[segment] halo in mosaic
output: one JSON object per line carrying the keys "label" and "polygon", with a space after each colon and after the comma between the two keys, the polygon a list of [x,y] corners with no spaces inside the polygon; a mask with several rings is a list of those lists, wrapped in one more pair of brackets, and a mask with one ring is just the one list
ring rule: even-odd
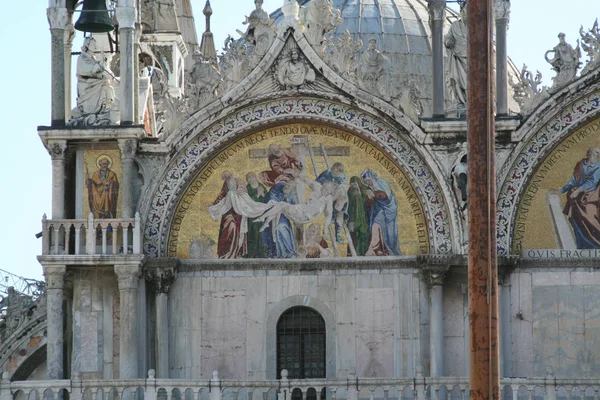
{"label": "halo in mosaic", "polygon": [[503,175],[505,178],[498,197],[498,219],[497,223],[498,235],[497,241],[499,255],[508,255],[510,252],[515,220],[517,214],[518,202],[529,181],[539,164],[543,161],[556,145],[576,128],[600,110],[600,91],[597,91],[575,102],[569,107],[565,107],[565,111],[557,115],[532,136],[513,160],[510,169]]}
{"label": "halo in mosaic", "polygon": [[354,108],[321,99],[294,98],[264,102],[243,108],[231,115],[216,122],[201,132],[194,132],[189,140],[170,164],[167,170],[155,187],[155,193],[151,201],[145,225],[144,242],[144,253],[149,257],[165,256],[167,252],[167,243],[173,214],[185,190],[195,177],[204,163],[217,153],[224,144],[247,133],[280,121],[292,122],[297,121],[319,121],[348,130],[371,141],[398,164],[413,183],[423,207],[428,225],[429,238],[433,251],[440,254],[451,254],[452,250],[450,219],[447,205],[444,198],[442,189],[428,165],[408,141],[408,134],[393,129],[387,124],[369,114]]}

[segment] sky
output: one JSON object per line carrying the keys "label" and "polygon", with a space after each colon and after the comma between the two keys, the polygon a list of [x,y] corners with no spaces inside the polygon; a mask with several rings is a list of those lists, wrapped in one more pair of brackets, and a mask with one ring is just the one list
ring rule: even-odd
{"label": "sky", "polygon": [[[0,81],[6,90],[0,100],[0,114],[3,150],[0,159],[1,182],[0,209],[4,211],[0,232],[0,269],[28,278],[43,279],[41,267],[36,258],[41,252],[41,239],[36,239],[35,234],[41,231],[41,221],[43,213],[51,214],[51,160],[37,134],[37,127],[50,124],[50,35],[45,8],[48,3],[44,0],[32,1],[3,1],[3,14],[12,17],[3,19],[0,29],[4,59],[0,64]],[[542,71],[544,85],[550,85],[554,74],[544,59],[544,53],[558,44],[557,33],[564,32],[568,42],[575,46],[581,24],[586,30],[592,27],[595,18],[600,17],[600,0],[572,0],[568,2],[555,0],[513,0],[508,38],[508,54],[519,69],[526,63],[532,71]],[[211,24],[218,52],[228,33],[237,38],[236,29],[245,30],[242,21],[254,8],[253,0],[211,0],[213,13]],[[192,0],[199,37],[204,30],[203,0]],[[283,4],[283,0],[264,0],[263,8],[270,13]],[[80,50],[76,44],[73,51]]]}

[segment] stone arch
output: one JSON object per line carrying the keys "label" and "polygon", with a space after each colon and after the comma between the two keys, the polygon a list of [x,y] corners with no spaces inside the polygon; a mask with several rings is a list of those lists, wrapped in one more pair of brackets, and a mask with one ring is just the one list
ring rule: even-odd
{"label": "stone arch", "polygon": [[310,308],[318,312],[325,321],[326,331],[326,378],[335,378],[336,374],[336,322],[333,313],[325,303],[314,297],[299,295],[295,295],[282,300],[273,306],[269,312],[266,324],[266,379],[276,379],[277,374],[276,370],[277,344],[276,334],[277,330],[277,323],[282,314],[289,309],[296,306],[302,306]]}
{"label": "stone arch", "polygon": [[449,210],[451,190],[446,180],[437,178],[444,176],[431,154],[417,146],[413,138],[399,126],[371,113],[343,103],[314,97],[305,97],[269,99],[248,103],[218,120],[192,127],[188,133],[181,135],[181,141],[173,145],[177,150],[156,180],[142,206],[142,213],[145,217],[144,252],[148,257],[159,257],[167,255],[167,243],[174,212],[185,190],[197,175],[204,164],[227,144],[252,132],[284,122],[317,122],[343,129],[374,144],[397,164],[414,186],[425,215],[431,251],[440,254],[451,254],[457,247],[454,233],[459,231],[456,219]]}
{"label": "stone arch", "polygon": [[[512,247],[518,208],[524,192],[537,169],[554,148],[562,141],[583,125],[600,116],[600,81],[588,87],[583,91],[571,93],[569,88],[565,88],[539,107],[537,111],[526,121],[515,135],[521,142],[513,152],[511,158],[506,162],[498,175],[498,210],[497,215],[498,249],[499,255],[509,255]],[[560,111],[551,113],[552,108]]]}
{"label": "stone arch", "polygon": [[47,324],[46,316],[44,311],[44,314],[24,325],[12,334],[2,343],[2,347],[6,350],[0,358],[0,368],[4,371],[11,373],[11,380],[25,380],[38,367],[46,361],[46,350],[47,338],[46,334]]}

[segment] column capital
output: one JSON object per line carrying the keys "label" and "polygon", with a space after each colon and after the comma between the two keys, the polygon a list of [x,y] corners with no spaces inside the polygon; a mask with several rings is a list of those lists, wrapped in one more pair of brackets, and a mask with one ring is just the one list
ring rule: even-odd
{"label": "column capital", "polygon": [[70,20],[65,27],[65,48],[71,49],[72,47],[73,41],[75,37],[76,33],[74,26]]}
{"label": "column capital", "polygon": [[155,268],[157,269],[146,270],[146,279],[152,282],[155,288],[155,292],[157,295],[163,293],[167,295],[169,291],[172,284],[176,278],[176,272],[175,268]]}
{"label": "column capital", "polygon": [[118,286],[119,290],[137,290],[138,286],[138,280],[141,274],[141,269],[139,265],[115,265],[114,269],[118,279]]}
{"label": "column capital", "polygon": [[136,20],[137,12],[135,7],[125,6],[117,6],[115,10],[116,19],[119,25],[119,29],[133,29],[135,25]]}
{"label": "column capital", "polygon": [[53,161],[54,160],[65,160],[67,152],[67,140],[49,140],[47,144],[47,149]]}
{"label": "column capital", "polygon": [[443,285],[444,278],[450,268],[449,266],[426,266],[421,269],[421,274],[425,282],[432,286],[439,286]]}
{"label": "column capital", "polygon": [[505,20],[508,24],[510,17],[510,1],[508,0],[495,0],[494,9],[495,7],[495,19],[498,20]]}
{"label": "column capital", "polygon": [[65,283],[64,279],[66,272],[66,266],[58,266],[52,265],[54,266],[43,266],[43,273],[45,277],[46,283],[46,289],[63,289]]}
{"label": "column capital", "polygon": [[69,22],[69,13],[67,8],[61,7],[51,7],[47,9],[47,17],[49,24],[51,30],[58,29],[63,31]]}
{"label": "column capital", "polygon": [[122,160],[133,160],[135,156],[137,149],[137,140],[133,139],[119,139],[118,144],[120,151]]}
{"label": "column capital", "polygon": [[438,20],[442,20],[445,18],[446,0],[429,0],[428,5],[429,13],[430,17],[430,21]]}

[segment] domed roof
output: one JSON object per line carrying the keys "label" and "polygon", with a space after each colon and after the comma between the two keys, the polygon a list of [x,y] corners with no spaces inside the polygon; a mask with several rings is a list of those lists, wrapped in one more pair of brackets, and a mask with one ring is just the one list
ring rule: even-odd
{"label": "domed roof", "polygon": [[[362,39],[365,49],[370,39],[376,39],[380,50],[390,59],[392,82],[399,86],[408,85],[412,80],[419,88],[425,115],[430,115],[432,91],[432,64],[431,33],[427,3],[425,0],[333,0],[334,7],[340,10],[343,22],[329,34],[339,38],[347,29],[354,40]],[[452,20],[458,16],[454,10],[447,9],[446,30]],[[282,17],[281,11],[278,10],[271,14],[271,18],[276,19]],[[311,0],[298,0],[301,6],[308,4]]]}

